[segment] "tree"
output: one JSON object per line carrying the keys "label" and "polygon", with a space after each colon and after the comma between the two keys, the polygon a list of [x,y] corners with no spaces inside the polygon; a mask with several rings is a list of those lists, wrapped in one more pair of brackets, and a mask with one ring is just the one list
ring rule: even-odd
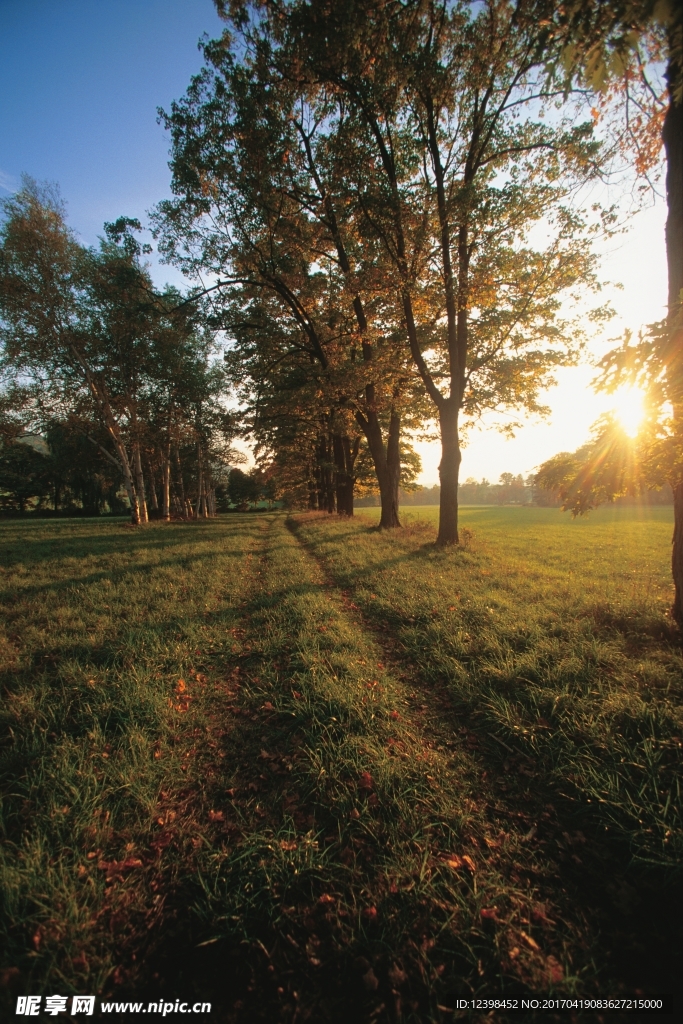
{"label": "tree", "polygon": [[[386,303],[401,326],[405,354],[413,363],[439,421],[442,445],[439,543],[456,543],[461,416],[476,418],[485,410],[509,407],[539,412],[538,392],[551,381],[554,369],[573,358],[578,348],[578,329],[559,318],[559,294],[566,288],[596,284],[586,222],[571,204],[573,192],[596,173],[597,146],[590,127],[543,117],[543,54],[533,5],[522,2],[515,7],[496,0],[481,5],[417,3],[398,8],[379,3],[338,6],[300,0],[287,4],[230,5],[232,26],[243,24],[249,15],[261,26],[265,46],[275,46],[280,66],[294,69],[301,95],[319,94],[329,110],[320,130],[332,132],[346,158],[335,166],[337,193],[342,196],[362,253],[372,252]],[[528,236],[537,225],[552,226],[547,247],[533,247]]]}
{"label": "tree", "polygon": [[[371,452],[382,500],[381,526],[398,526],[399,442],[401,418],[410,402],[417,415],[414,381],[396,337],[396,315],[383,297],[376,298],[379,248],[364,243],[361,250],[353,220],[346,215],[344,195],[336,189],[344,148],[332,105],[321,92],[313,96],[302,90],[284,50],[274,51],[267,21],[256,27],[237,19],[230,34],[203,47],[208,65],[164,120],[173,137],[173,189],[178,199],[160,204],[157,225],[162,249],[190,275],[214,274],[222,280],[206,290],[221,293],[219,321],[236,344],[231,364],[238,379],[240,358],[250,369],[240,377],[258,391],[260,378],[285,357],[292,363],[297,354],[301,378],[309,377],[319,413],[309,412],[323,421],[348,422],[342,411],[349,409]],[[352,514],[353,464],[358,447],[351,433],[333,433],[329,440],[336,478],[344,482],[337,499],[338,510]],[[268,319],[276,325],[274,336],[287,337],[288,353],[269,343],[260,326]],[[258,373],[250,333],[261,329],[261,345]]]}

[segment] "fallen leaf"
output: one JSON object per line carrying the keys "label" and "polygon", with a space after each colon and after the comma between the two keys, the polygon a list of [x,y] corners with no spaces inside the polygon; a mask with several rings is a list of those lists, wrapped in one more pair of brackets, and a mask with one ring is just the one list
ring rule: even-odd
{"label": "fallen leaf", "polygon": [[360,778],[358,784],[358,788],[362,790],[368,791],[372,791],[374,788],[374,781],[372,776],[369,772],[365,771],[361,773]]}
{"label": "fallen leaf", "polygon": [[329,894],[325,893],[319,897],[318,902],[320,905],[332,904],[336,902],[335,898]]}
{"label": "fallen leaf", "polygon": [[282,850],[287,851],[294,851],[297,847],[297,842],[294,840],[281,840],[279,845]]}
{"label": "fallen leaf", "polygon": [[221,810],[216,811],[214,810],[209,810],[209,820],[213,822],[222,821],[224,820],[224,812]]}
{"label": "fallen leaf", "polygon": [[460,856],[454,855],[445,859],[444,863],[453,870],[458,870],[462,868],[464,863],[463,859]]}
{"label": "fallen leaf", "polygon": [[520,936],[523,942],[531,949],[535,951],[540,951],[540,947],[536,941],[532,937],[527,934],[522,932]]}
{"label": "fallen leaf", "polygon": [[464,863],[473,874],[476,870],[476,866],[474,861],[470,856],[465,854],[461,857]]}
{"label": "fallen leaf", "polygon": [[372,967],[371,966],[363,976],[363,982],[367,990],[372,991],[376,991],[379,986],[379,981],[376,976]]}
{"label": "fallen leaf", "polygon": [[354,807],[351,811],[349,816],[351,817],[349,818],[356,820],[360,818],[360,813],[358,809]]}
{"label": "fallen leaf", "polygon": [[397,720],[401,717],[397,711],[393,710],[392,712],[391,710],[389,717],[393,720]]}
{"label": "fallen leaf", "polygon": [[121,870],[132,870],[143,866],[143,863],[141,859],[133,857],[129,857],[122,861],[119,866]]}
{"label": "fallen leaf", "polygon": [[560,983],[564,978],[564,971],[561,965],[554,956],[551,955],[546,958],[546,965],[550,978],[553,983]]}
{"label": "fallen leaf", "polygon": [[488,908],[482,908],[480,912],[482,919],[487,920],[499,921],[498,914],[498,907],[490,907]]}
{"label": "fallen leaf", "polygon": [[372,922],[376,921],[378,915],[377,910],[375,906],[371,906],[363,909],[362,914],[365,918]]}
{"label": "fallen leaf", "polygon": [[555,921],[548,917],[544,907],[539,905],[532,908],[531,911],[531,918],[536,924],[554,925]]}
{"label": "fallen leaf", "polygon": [[397,987],[402,984],[407,980],[407,973],[396,964],[394,964],[388,972],[388,976],[393,985]]}
{"label": "fallen leaf", "polygon": [[184,680],[183,679],[179,679],[176,685],[176,688],[177,692],[184,692],[186,689],[186,685]]}
{"label": "fallen leaf", "polygon": [[267,710],[274,710],[274,706],[273,705],[270,701],[266,701],[262,706],[262,709]]}

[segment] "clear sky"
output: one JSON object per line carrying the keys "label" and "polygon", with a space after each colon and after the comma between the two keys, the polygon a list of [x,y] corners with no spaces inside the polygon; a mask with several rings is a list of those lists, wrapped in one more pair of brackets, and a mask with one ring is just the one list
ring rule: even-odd
{"label": "clear sky", "polygon": [[[16,189],[23,171],[35,178],[58,183],[67,204],[69,221],[86,244],[95,243],[104,223],[124,214],[145,220],[147,210],[169,193],[168,141],[155,112],[181,96],[202,62],[196,45],[203,32],[215,37],[222,26],[209,0],[0,0],[0,196]],[[559,372],[559,384],[545,397],[553,412],[548,423],[530,423],[509,442],[487,424],[472,434],[462,462],[462,476],[496,480],[503,471],[527,473],[557,451],[575,449],[587,439],[590,425],[611,403],[609,396],[595,396],[588,386],[594,370],[587,365]],[[663,317],[666,298],[666,269],[664,243],[664,202],[634,217],[629,234],[606,245],[601,278],[622,283],[624,290],[609,289],[607,293],[619,315],[592,347],[596,355],[605,350],[605,340]],[[438,482],[439,445],[420,444],[424,484]],[[180,279],[172,268],[154,268],[158,282]]]}
{"label": "clear sky", "polygon": [[[104,223],[124,214],[145,220],[145,212],[169,193],[168,138],[157,120],[157,107],[167,107],[184,93],[192,75],[199,71],[203,60],[196,44],[203,33],[216,37],[223,28],[211,0],[0,0],[0,195],[16,188],[23,171],[39,180],[58,182],[67,205],[69,222],[88,245],[96,242]],[[163,268],[158,276],[166,280],[175,277],[171,268]]]}

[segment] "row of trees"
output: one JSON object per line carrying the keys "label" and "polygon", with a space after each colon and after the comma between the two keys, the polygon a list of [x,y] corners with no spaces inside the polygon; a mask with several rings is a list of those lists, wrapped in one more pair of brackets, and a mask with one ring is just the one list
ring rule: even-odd
{"label": "row of trees", "polygon": [[[437,420],[442,444],[439,543],[456,542],[461,420],[504,408],[540,413],[539,395],[558,367],[576,359],[585,339],[578,319],[560,314],[564,294],[582,298],[597,285],[592,238],[611,227],[609,211],[582,211],[581,190],[600,175],[603,160],[590,115],[581,120],[548,79],[548,61],[559,56],[563,42],[540,24],[538,2],[490,0],[484,3],[333,4],[295,0],[285,5],[265,2],[218,4],[229,26],[221,39],[204,44],[206,65],[181,101],[162,117],[172,139],[173,199],[159,205],[155,224],[162,252],[192,278],[214,280],[206,289],[214,325],[231,338],[229,366],[258,446],[305,472],[313,506],[333,507],[350,513],[357,461],[366,450],[381,498],[383,527],[397,526],[402,436],[428,418]],[[598,307],[591,315],[598,322],[608,311]]]}
{"label": "row of trees", "polygon": [[[106,502],[111,509],[121,505],[118,491],[122,482],[134,523],[146,523],[151,511],[162,518],[210,515],[215,511],[216,485],[238,456],[229,448],[236,424],[221,402],[225,389],[225,370],[216,356],[215,339],[197,308],[175,289],[155,290],[143,259],[148,249],[136,240],[139,223],[126,217],[107,225],[98,249],[83,247],[66,224],[63,206],[55,191],[27,179],[19,193],[4,202],[4,218],[0,231],[0,332],[4,389],[0,417],[3,450],[0,465],[7,493],[16,495],[21,508],[24,500],[17,473],[39,499],[51,490],[53,508],[76,497],[84,507],[99,510]],[[45,450],[20,443],[27,431],[43,438]]]}

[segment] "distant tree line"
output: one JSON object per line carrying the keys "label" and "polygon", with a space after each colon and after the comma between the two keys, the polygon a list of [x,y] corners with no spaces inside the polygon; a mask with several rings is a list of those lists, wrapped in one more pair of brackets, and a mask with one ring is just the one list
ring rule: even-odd
{"label": "distant tree line", "polygon": [[213,332],[207,328],[202,310],[173,288],[155,289],[143,260],[149,248],[138,243],[139,222],[125,217],[106,225],[98,248],[82,246],[66,223],[64,209],[56,191],[26,179],[21,190],[3,202],[0,240],[0,508],[22,512],[30,506],[59,510],[118,511],[128,507],[134,523],[144,524],[150,518],[209,516],[217,511],[217,488],[227,485],[228,466],[241,458],[230,446],[236,431],[235,419],[223,403],[227,377]]}

